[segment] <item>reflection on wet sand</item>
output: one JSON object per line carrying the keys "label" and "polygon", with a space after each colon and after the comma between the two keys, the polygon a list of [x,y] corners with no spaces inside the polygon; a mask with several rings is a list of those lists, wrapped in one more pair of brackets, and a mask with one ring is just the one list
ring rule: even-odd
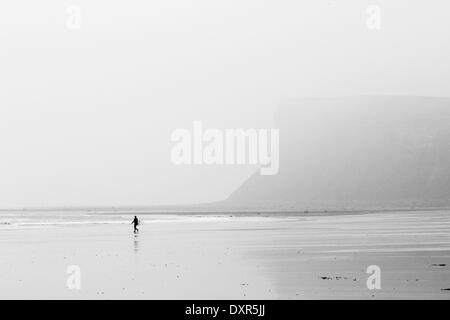
{"label": "reflection on wet sand", "polygon": [[135,233],[134,236],[134,250],[135,254],[137,254],[139,250],[139,237],[137,233]]}

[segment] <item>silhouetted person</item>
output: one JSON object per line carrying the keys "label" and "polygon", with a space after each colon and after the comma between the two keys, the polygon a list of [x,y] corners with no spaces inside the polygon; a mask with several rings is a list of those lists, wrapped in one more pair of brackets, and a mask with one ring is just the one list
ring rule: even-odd
{"label": "silhouetted person", "polygon": [[139,222],[137,216],[135,216],[132,222],[133,225],[134,223],[134,233],[138,232],[139,231],[137,227],[139,224]]}

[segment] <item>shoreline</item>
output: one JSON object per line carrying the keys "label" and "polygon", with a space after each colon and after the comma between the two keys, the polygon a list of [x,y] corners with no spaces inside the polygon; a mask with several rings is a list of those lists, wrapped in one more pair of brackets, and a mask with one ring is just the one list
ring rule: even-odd
{"label": "shoreline", "polygon": [[290,216],[297,217],[337,215],[349,215],[404,212],[417,212],[421,211],[426,212],[445,211],[450,210],[450,206],[443,206],[441,207],[416,207],[408,208],[404,207],[394,208],[362,209],[335,209],[331,210],[325,209],[295,210],[271,209],[215,209],[206,208],[195,210],[189,208],[174,210],[157,210],[149,208],[95,208],[83,207],[77,208],[73,207],[69,208],[48,208],[0,209],[0,213],[39,212],[66,212],[71,213],[78,212],[86,214],[101,215],[125,215],[129,214],[150,215],[178,215],[201,216],[227,216],[231,215],[236,216]]}

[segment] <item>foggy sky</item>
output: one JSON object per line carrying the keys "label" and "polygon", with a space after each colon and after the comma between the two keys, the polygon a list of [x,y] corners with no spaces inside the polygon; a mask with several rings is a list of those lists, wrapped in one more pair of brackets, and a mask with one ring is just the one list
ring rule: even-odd
{"label": "foggy sky", "polygon": [[[284,100],[313,96],[376,94],[435,96],[450,96],[450,4],[445,0],[345,1],[285,1],[249,0],[229,1],[193,0],[123,1],[109,0],[39,1],[7,0],[0,3],[0,207],[181,204],[223,200],[256,170],[257,166],[175,166],[170,160],[170,133],[177,128],[191,129],[194,120],[201,120],[207,126],[218,128],[271,128],[276,107]],[[381,7],[381,31],[368,30],[366,26],[366,8],[370,3]],[[68,5],[80,6],[81,12],[81,29],[73,30],[66,27]]]}

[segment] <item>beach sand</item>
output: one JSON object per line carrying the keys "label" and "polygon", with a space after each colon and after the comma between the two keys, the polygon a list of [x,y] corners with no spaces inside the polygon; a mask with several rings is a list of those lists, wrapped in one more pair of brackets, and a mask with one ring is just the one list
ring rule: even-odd
{"label": "beach sand", "polygon": [[[450,299],[450,285],[450,211],[388,212],[364,214],[301,216],[234,216],[138,215],[143,222],[139,234],[133,234],[131,222],[133,215],[87,215],[82,219],[69,219],[62,215],[57,219],[47,219],[45,223],[37,218],[31,222],[3,225],[0,229],[0,299],[292,299]],[[381,290],[369,290],[366,284],[369,275],[365,272],[370,265],[379,266],[381,271]],[[69,289],[66,284],[69,276],[66,269],[72,265],[80,266],[81,275],[81,290]]]}

